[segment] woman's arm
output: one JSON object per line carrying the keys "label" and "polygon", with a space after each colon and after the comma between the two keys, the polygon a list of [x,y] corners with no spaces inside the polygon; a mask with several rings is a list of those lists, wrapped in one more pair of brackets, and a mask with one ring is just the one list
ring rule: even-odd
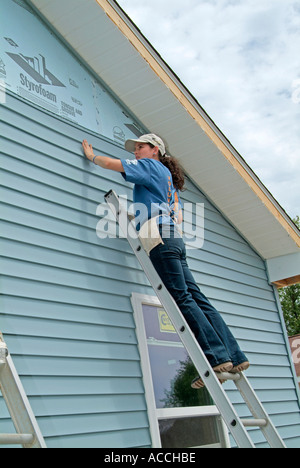
{"label": "woman's arm", "polygon": [[85,156],[91,161],[95,160],[94,161],[95,164],[105,169],[108,169],[119,172],[124,172],[124,169],[121,160],[116,159],[104,156],[95,156],[92,145],[88,144],[87,140],[83,140],[82,147],[83,145],[83,149]]}

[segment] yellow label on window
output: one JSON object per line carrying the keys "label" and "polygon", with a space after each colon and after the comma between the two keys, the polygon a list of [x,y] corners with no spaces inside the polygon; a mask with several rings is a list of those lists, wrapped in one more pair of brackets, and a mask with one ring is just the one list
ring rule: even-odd
{"label": "yellow label on window", "polygon": [[176,331],[173,326],[167,314],[164,309],[158,309],[158,314],[160,330],[161,332],[165,332],[176,333]]}

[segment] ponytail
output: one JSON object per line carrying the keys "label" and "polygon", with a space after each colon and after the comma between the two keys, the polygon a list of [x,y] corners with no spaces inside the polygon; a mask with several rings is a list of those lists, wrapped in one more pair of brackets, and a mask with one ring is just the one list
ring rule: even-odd
{"label": "ponytail", "polygon": [[[158,151],[158,154],[159,160],[164,166],[168,168],[172,175],[173,183],[175,189],[182,191],[184,190],[185,177],[184,172],[179,162],[176,158],[166,155],[166,153],[163,157],[160,151]],[[152,148],[156,147],[153,144],[149,143],[147,144]]]}
{"label": "ponytail", "polygon": [[159,151],[159,161],[170,170],[171,174],[172,174],[173,182],[174,187],[179,190],[182,191],[184,188],[185,179],[184,172],[179,162],[176,158],[169,156],[161,156],[161,154]]}

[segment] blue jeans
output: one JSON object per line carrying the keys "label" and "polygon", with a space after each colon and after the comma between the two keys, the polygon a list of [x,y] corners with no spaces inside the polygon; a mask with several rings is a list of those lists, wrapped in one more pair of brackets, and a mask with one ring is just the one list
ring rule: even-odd
{"label": "blue jeans", "polygon": [[186,250],[185,245],[181,237],[174,235],[174,226],[171,227],[170,236],[165,236],[160,226],[161,235],[164,243],[157,246],[150,252],[150,258],[156,270],[170,293],[173,297],[190,327],[207,358],[212,367],[231,361],[235,366],[249,360],[241,350],[237,342],[219,313],[200,290],[196,283],[188,266],[186,258]]}

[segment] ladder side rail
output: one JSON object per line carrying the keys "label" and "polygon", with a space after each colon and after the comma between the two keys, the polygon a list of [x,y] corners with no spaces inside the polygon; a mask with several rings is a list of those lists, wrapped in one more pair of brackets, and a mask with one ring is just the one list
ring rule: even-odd
{"label": "ladder side rail", "polygon": [[245,375],[242,372],[240,375],[241,378],[234,382],[236,386],[243,398],[254,418],[253,424],[254,426],[255,420],[259,421],[264,420],[267,424],[257,424],[264,435],[269,444],[271,448],[286,448],[286,446],[274,425],[273,424],[269,416]]}
{"label": "ladder side rail", "polygon": [[[34,437],[33,442],[27,443],[23,443],[23,448],[46,448],[45,442],[40,430],[26,394],[11,357],[9,354],[6,358],[6,364],[1,366],[2,369],[0,375],[0,387],[5,401],[18,435],[20,436],[20,440],[22,440],[22,435],[33,435]],[[22,442],[27,442],[26,437]]]}
{"label": "ladder side rail", "polygon": [[[125,234],[130,245],[141,265],[150,283],[169,316],[169,317],[183,344],[187,350],[199,374],[204,381],[215,403],[227,426],[239,447],[248,448],[253,448],[255,447],[234,408],[224,391],[216,375],[213,371],[206,357],[195,338],[174,300],[162,282],[151,261],[144,249],[143,249],[129,218],[126,213],[127,222]],[[118,197],[113,190],[105,194],[105,199],[117,220],[122,216],[122,222],[124,222],[123,210],[126,210],[121,205]],[[134,235],[126,235],[131,232]]]}

